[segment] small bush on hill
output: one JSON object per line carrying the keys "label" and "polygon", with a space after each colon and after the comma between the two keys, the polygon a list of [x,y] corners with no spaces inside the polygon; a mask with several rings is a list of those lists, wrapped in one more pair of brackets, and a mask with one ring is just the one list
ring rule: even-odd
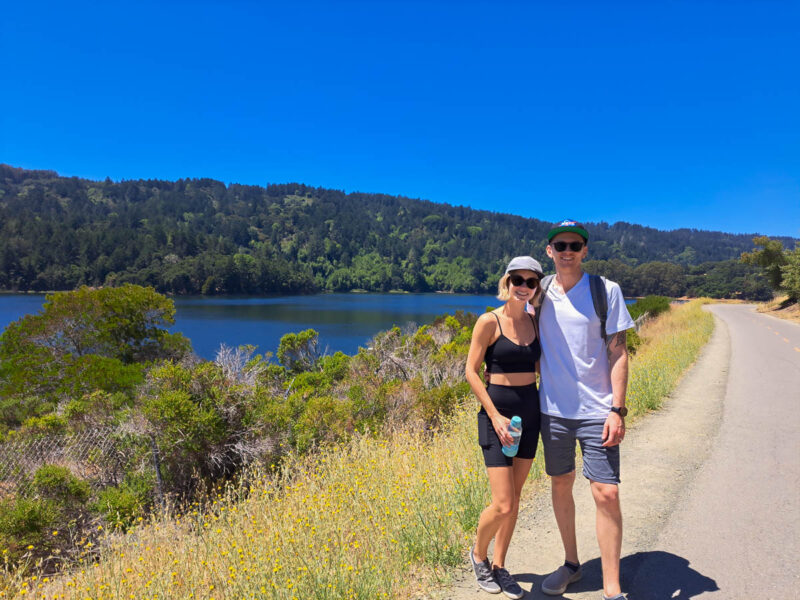
{"label": "small bush on hill", "polygon": [[68,468],[56,465],[44,465],[35,471],[29,486],[25,487],[20,495],[0,500],[0,548],[7,551],[5,555],[11,564],[18,565],[24,562],[31,564],[42,560],[41,569],[50,570],[55,564],[57,558],[66,556],[72,547],[78,532],[82,532],[91,516],[85,509],[85,504],[91,493],[89,485],[75,476]]}
{"label": "small bush on hill", "polygon": [[155,484],[154,477],[135,473],[128,473],[121,485],[107,488],[100,492],[96,501],[92,506],[93,510],[104,517],[111,524],[125,529],[136,522],[138,518],[145,515],[152,505],[152,492]]}
{"label": "small bush on hill", "polygon": [[633,319],[638,319],[643,313],[648,313],[651,318],[669,310],[671,301],[669,298],[662,296],[646,296],[628,307],[629,313]]}
{"label": "small bush on hill", "polygon": [[84,481],[79,479],[66,467],[55,465],[43,465],[34,473],[33,482],[33,488],[39,497],[57,502],[66,508],[73,508],[77,505],[83,503],[89,498],[90,492],[89,485]]}
{"label": "small bush on hill", "polygon": [[46,557],[56,548],[59,542],[56,535],[51,534],[61,523],[62,515],[54,501],[39,498],[14,497],[0,500],[0,548],[7,551],[4,555],[12,565],[16,565],[26,556],[31,557],[35,556]]}

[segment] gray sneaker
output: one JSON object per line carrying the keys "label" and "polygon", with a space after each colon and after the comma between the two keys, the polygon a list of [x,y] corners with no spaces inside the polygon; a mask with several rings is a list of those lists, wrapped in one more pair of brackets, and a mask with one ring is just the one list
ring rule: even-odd
{"label": "gray sneaker", "polygon": [[488,559],[481,562],[477,562],[471,549],[469,553],[472,565],[479,587],[488,593],[497,594],[501,592],[501,588],[495,579]]}
{"label": "gray sneaker", "polygon": [[509,598],[516,600],[521,599],[524,595],[524,591],[505,568],[500,567],[493,569],[494,578],[500,586],[504,594]]}
{"label": "gray sneaker", "polygon": [[545,594],[552,595],[560,595],[564,593],[570,583],[580,580],[582,576],[582,570],[579,566],[578,571],[572,572],[567,566],[563,565],[546,577],[542,583],[542,590]]}
{"label": "gray sneaker", "polygon": [[628,600],[626,596],[622,593],[619,594],[612,597],[607,597],[603,594],[603,599],[606,600]]}

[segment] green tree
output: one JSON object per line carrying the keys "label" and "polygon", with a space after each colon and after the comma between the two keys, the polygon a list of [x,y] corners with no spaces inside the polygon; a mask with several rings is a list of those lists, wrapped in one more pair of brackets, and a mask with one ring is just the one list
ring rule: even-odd
{"label": "green tree", "polygon": [[283,336],[280,340],[277,355],[278,360],[290,371],[297,373],[314,369],[319,361],[318,332],[312,329],[308,329],[299,333],[290,333]]}
{"label": "green tree", "polygon": [[96,389],[115,391],[131,388],[141,380],[141,363],[184,356],[191,348],[189,342],[183,335],[169,333],[166,327],[174,323],[174,303],[150,288],[127,284],[117,288],[92,289],[85,286],[73,292],[59,292],[48,296],[41,312],[34,315],[28,315],[9,325],[0,337],[0,392],[9,395],[39,395],[52,400],[81,394]]}
{"label": "green tree", "polygon": [[682,268],[678,265],[655,261],[637,266],[634,271],[637,286],[637,295],[664,295],[677,298],[685,293],[685,277]]}
{"label": "green tree", "polygon": [[796,302],[800,302],[800,244],[798,244],[793,251],[786,253],[786,264],[781,267],[782,279],[782,287],[787,293],[790,299]]}
{"label": "green tree", "polygon": [[781,241],[772,240],[766,236],[760,236],[753,239],[754,245],[762,249],[743,253],[741,259],[743,263],[757,265],[762,267],[772,288],[778,291],[782,286],[783,274],[781,268],[787,264],[788,260]]}
{"label": "green tree", "polygon": [[55,357],[68,355],[81,356],[92,354],[118,359],[125,363],[141,362],[183,356],[190,348],[188,340],[181,334],[169,334],[167,327],[174,324],[175,307],[173,301],[151,289],[129,283],[118,288],[94,289],[84,286],[73,292],[58,292],[47,296],[42,312],[36,315],[28,315],[10,325],[0,338],[0,357],[33,346],[47,350]]}

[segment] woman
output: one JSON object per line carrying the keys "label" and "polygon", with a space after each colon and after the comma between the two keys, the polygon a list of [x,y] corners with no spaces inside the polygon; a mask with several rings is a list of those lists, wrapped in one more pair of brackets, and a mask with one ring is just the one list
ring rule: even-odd
{"label": "woman", "polygon": [[[541,350],[533,318],[526,311],[526,305],[540,292],[539,281],[543,275],[540,264],[531,257],[523,256],[512,259],[498,285],[498,299],[506,301],[499,309],[479,316],[474,328],[466,368],[466,378],[482,407],[478,415],[479,443],[482,447],[492,495],[491,504],[481,513],[475,544],[469,554],[479,587],[490,593],[504,592],[509,598],[522,598],[525,593],[504,567],[506,555],[516,522],[521,491],[532,464],[538,443],[540,415],[536,375]],[[513,444],[508,429],[511,417],[516,415],[522,418],[522,434],[517,455],[512,459],[502,454],[502,447]],[[484,360],[492,382],[485,387],[479,375]],[[493,537],[495,541],[492,563],[487,557],[489,543]]]}

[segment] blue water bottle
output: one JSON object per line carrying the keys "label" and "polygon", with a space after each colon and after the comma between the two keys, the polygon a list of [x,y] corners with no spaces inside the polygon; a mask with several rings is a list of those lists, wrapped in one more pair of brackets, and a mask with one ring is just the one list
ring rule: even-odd
{"label": "blue water bottle", "polygon": [[509,446],[502,446],[502,451],[505,456],[509,457],[513,457],[517,454],[522,431],[522,419],[518,416],[513,416],[510,421],[508,431],[512,438],[512,444]]}

